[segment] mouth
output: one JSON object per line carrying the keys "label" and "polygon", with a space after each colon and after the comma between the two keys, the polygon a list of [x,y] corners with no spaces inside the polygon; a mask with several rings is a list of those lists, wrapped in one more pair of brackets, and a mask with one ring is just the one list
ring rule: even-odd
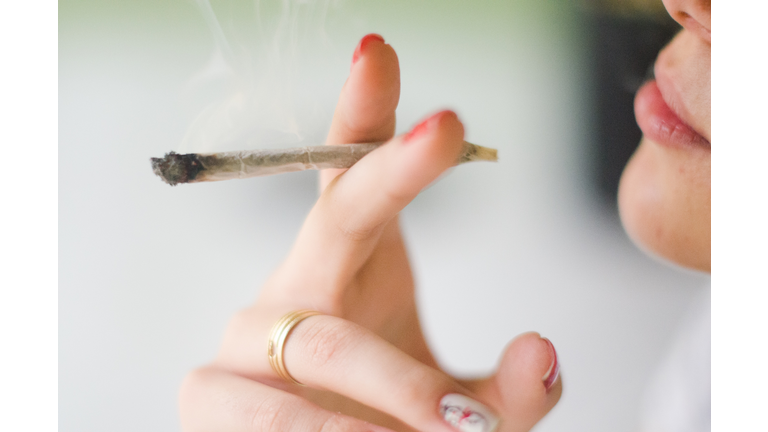
{"label": "mouth", "polygon": [[637,122],[645,137],[662,145],[679,148],[688,148],[693,147],[711,149],[711,143],[684,121],[680,117],[667,103],[655,79],[645,83],[638,91],[635,98],[635,113]]}

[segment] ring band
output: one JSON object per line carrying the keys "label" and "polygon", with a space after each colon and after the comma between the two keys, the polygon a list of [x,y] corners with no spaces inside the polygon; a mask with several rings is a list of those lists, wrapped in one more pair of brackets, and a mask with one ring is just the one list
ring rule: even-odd
{"label": "ring band", "polygon": [[283,354],[285,343],[289,334],[298,323],[309,317],[322,314],[320,312],[309,310],[299,310],[287,314],[280,318],[273,326],[270,333],[268,347],[268,356],[270,364],[275,373],[286,381],[300,385],[304,385],[295,379],[289,374],[285,365]]}

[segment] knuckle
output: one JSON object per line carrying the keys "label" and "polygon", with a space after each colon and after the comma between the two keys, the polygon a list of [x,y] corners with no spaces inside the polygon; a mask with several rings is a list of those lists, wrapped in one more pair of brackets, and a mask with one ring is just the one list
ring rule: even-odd
{"label": "knuckle", "polygon": [[178,395],[181,429],[186,432],[199,431],[201,422],[201,408],[209,404],[213,386],[212,377],[213,371],[210,367],[206,366],[194,370],[188,373],[182,381]]}
{"label": "knuckle", "polygon": [[195,369],[187,374],[182,381],[181,388],[180,392],[181,396],[185,396],[195,392],[195,390],[200,387],[202,381],[203,381],[201,369]]}
{"label": "knuckle", "polygon": [[366,214],[364,207],[351,205],[344,202],[344,198],[341,197],[341,192],[334,189],[326,201],[325,205],[330,223],[335,231],[349,242],[358,243],[364,242],[374,236],[379,225],[375,217]]}
{"label": "knuckle", "polygon": [[292,410],[290,404],[285,400],[281,398],[271,398],[263,400],[252,408],[250,420],[250,427],[253,432],[282,432],[291,430],[291,423],[298,410]]}
{"label": "knuckle", "polygon": [[300,331],[298,341],[304,347],[307,358],[312,368],[320,368],[325,367],[334,362],[342,361],[349,356],[346,355],[364,334],[363,330],[354,324],[339,318],[324,316],[308,322],[304,328],[296,328]]}
{"label": "knuckle", "polygon": [[209,381],[210,372],[207,367],[202,367],[192,371],[185,376],[182,382],[179,392],[179,402],[182,407],[193,406],[195,402],[205,391],[208,388],[210,380]]}
{"label": "knuckle", "polygon": [[236,332],[243,328],[246,328],[251,326],[253,322],[253,312],[249,309],[241,309],[234,314],[230,319],[227,326],[227,331],[231,333],[232,332]]}
{"label": "knuckle", "polygon": [[228,321],[220,347],[219,352],[214,362],[217,366],[240,370],[243,374],[251,369],[247,366],[243,370],[244,365],[242,361],[243,356],[242,341],[253,338],[254,330],[258,324],[257,314],[255,314],[253,309],[244,309],[235,313]]}
{"label": "knuckle", "polygon": [[415,198],[415,194],[413,190],[413,186],[410,184],[402,182],[394,182],[387,184],[390,186],[383,189],[382,192],[386,200],[394,207],[403,207]]}
{"label": "knuckle", "polygon": [[371,238],[374,234],[375,230],[375,226],[370,226],[364,223],[360,223],[356,218],[348,214],[347,217],[339,218],[335,218],[336,230],[345,238],[349,241],[355,243],[361,243]]}

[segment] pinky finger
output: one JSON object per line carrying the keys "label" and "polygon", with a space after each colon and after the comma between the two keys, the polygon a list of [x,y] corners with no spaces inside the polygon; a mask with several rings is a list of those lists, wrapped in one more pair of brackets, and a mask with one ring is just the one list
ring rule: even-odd
{"label": "pinky finger", "polygon": [[279,390],[246,378],[213,368],[201,368],[190,373],[184,380],[180,393],[180,411],[182,430],[186,432],[315,432],[319,431],[338,432],[392,432],[391,430],[378,426],[341,414],[327,411],[299,396]]}

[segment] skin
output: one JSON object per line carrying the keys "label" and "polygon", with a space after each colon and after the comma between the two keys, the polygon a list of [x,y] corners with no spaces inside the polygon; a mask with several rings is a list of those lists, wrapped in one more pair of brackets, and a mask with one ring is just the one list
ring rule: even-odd
{"label": "skin", "polygon": [[[619,208],[624,228],[636,244],[648,252],[685,267],[710,273],[711,262],[711,148],[701,146],[670,146],[661,144],[644,137],[624,171],[619,190]],[[697,0],[666,0],[665,6],[672,17],[685,28],[659,54],[655,67],[656,75],[665,77],[666,81],[659,80],[659,86],[671,108],[694,130],[711,143],[711,27],[710,2]]]}
{"label": "skin", "polygon": [[[321,173],[322,194],[304,224],[292,251],[261,291],[255,304],[237,314],[232,320],[215,361],[188,374],[180,392],[180,415],[184,431],[370,431],[393,430],[452,431],[437,415],[438,401],[446,393],[461,393],[487,405],[502,417],[502,431],[528,431],[558,402],[563,388],[559,376],[548,390],[542,380],[556,358],[547,341],[535,333],[522,334],[506,347],[494,376],[470,381],[453,378],[441,371],[423,338],[415,305],[413,280],[396,214],[453,163],[463,138],[463,127],[453,112],[441,113],[417,137],[397,137],[348,170]],[[628,234],[643,248],[678,264],[705,271],[710,270],[710,152],[708,148],[667,146],[644,139],[624,172],[619,195],[620,212]],[[395,111],[399,98],[399,66],[394,49],[380,41],[370,41],[364,48],[358,47],[348,81],[341,92],[327,144],[390,140],[395,130]],[[710,141],[710,36],[709,1],[668,0],[664,6],[686,29],[660,54],[656,74],[668,74],[679,91],[673,108],[690,126]],[[265,349],[270,327],[283,314],[298,309],[315,309],[327,315],[308,318],[297,326],[286,343],[285,364],[293,376],[308,387],[293,386],[279,379],[269,367]]]}
{"label": "skin", "polygon": [[[188,374],[180,392],[181,421],[184,431],[352,431],[379,430],[373,424],[393,430],[454,431],[438,414],[439,400],[448,393],[459,393],[477,400],[500,414],[503,431],[527,431],[557,403],[563,388],[559,376],[548,390],[543,380],[557,357],[549,343],[534,332],[520,335],[505,348],[495,375],[477,380],[459,380],[441,371],[422,335],[415,303],[414,282],[396,215],[425,187],[438,178],[458,158],[464,135],[463,125],[450,110],[433,116],[417,133],[393,138],[400,87],[399,63],[394,50],[383,41],[369,40],[355,51],[355,60],[337,105],[327,144],[392,140],[347,170],[325,170],[321,175],[321,196],[308,216],[289,255],[264,286],[256,303],[235,316],[227,329],[220,352],[213,362]],[[271,325],[286,313],[301,309],[315,309],[327,315],[311,317],[297,325],[285,344],[285,364],[290,373],[307,387],[292,385],[280,380],[267,363],[266,346]]]}

